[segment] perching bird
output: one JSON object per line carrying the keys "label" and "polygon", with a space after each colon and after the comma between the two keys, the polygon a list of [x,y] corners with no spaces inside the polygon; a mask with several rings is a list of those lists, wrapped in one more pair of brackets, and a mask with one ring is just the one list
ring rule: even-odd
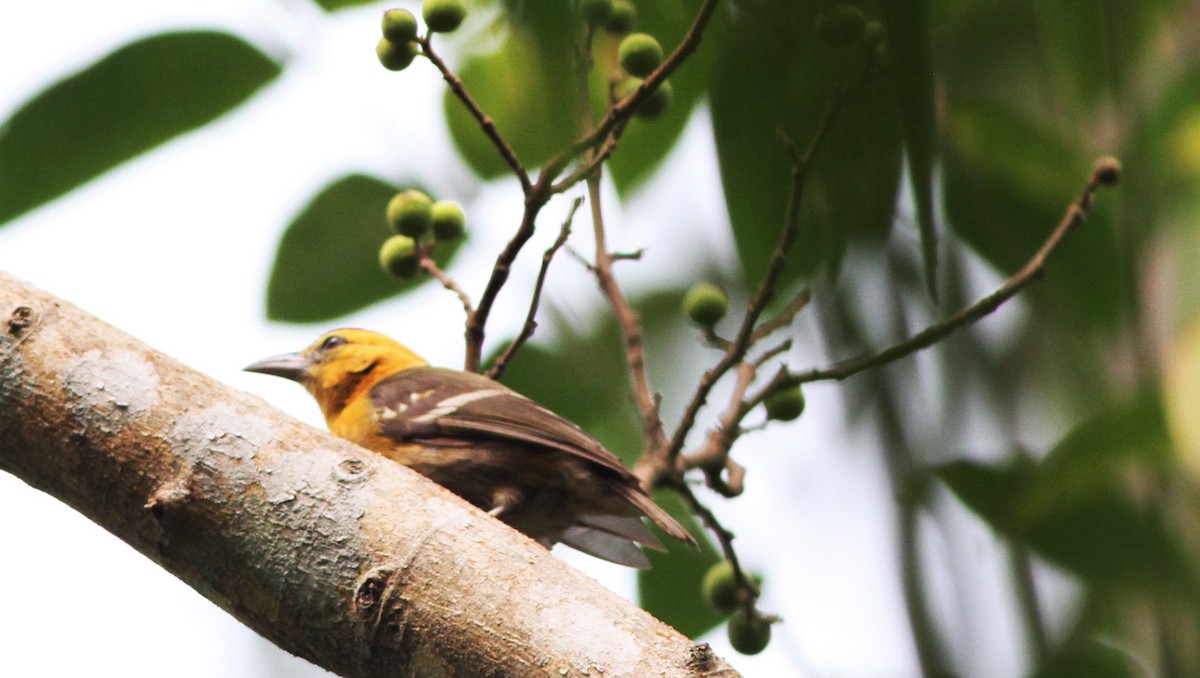
{"label": "perching bird", "polygon": [[303,351],[264,359],[244,369],[283,377],[303,384],[318,402],[332,433],[410,467],[549,548],[559,542],[603,559],[643,570],[650,563],[637,544],[663,551],[664,546],[640,519],[645,515],[670,536],[695,546],[693,537],[653,501],[634,476],[614,455],[576,425],[501,384],[479,374],[433,367],[401,344],[377,333],[359,329],[340,329],[325,334]]}

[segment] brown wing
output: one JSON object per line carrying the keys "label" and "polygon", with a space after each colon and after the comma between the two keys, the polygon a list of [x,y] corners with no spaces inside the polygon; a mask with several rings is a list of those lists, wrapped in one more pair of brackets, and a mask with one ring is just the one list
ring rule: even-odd
{"label": "brown wing", "polygon": [[558,450],[584,459],[613,471],[623,479],[636,480],[617,458],[576,425],[497,382],[477,374],[433,367],[417,367],[402,371],[381,381],[372,388],[371,397],[380,414],[381,433],[394,439],[407,441],[424,440],[432,442],[442,439],[448,444],[460,443],[465,438],[516,441]]}

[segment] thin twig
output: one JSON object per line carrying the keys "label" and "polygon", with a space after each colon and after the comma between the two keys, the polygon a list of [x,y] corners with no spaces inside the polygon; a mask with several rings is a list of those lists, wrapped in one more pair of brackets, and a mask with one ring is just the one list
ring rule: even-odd
{"label": "thin twig", "polygon": [[421,247],[418,251],[418,263],[428,274],[438,280],[444,288],[456,294],[462,304],[467,317],[471,317],[475,312],[469,297],[457,282],[440,268],[431,256],[432,247]]}
{"label": "thin twig", "polygon": [[757,614],[770,623],[774,623],[780,620],[778,616],[761,614],[756,610],[755,605],[760,594],[759,588],[746,573],[741,564],[733,544],[735,534],[727,528],[723,526],[714,513],[697,498],[691,488],[686,483],[680,482],[673,485],[688,506],[691,513],[699,517],[704,526],[716,537],[723,556],[732,566],[740,604],[747,614]]}
{"label": "thin twig", "polygon": [[631,252],[614,252],[610,253],[610,258],[613,262],[622,261],[640,261],[645,252],[645,248],[640,248]]}
{"label": "thin twig", "polygon": [[705,472],[706,482],[711,489],[726,497],[732,497],[740,495],[744,488],[743,479],[739,477],[722,478],[722,471],[730,470],[731,459],[728,453],[740,435],[740,421],[745,416],[742,406],[743,396],[754,380],[757,371],[754,365],[744,362],[739,365],[738,376],[731,395],[729,404],[718,420],[718,424],[709,434],[706,442],[702,449],[686,458],[687,468],[700,468]]}
{"label": "thin twig", "polygon": [[797,314],[811,301],[811,291],[806,288],[799,291],[785,309],[775,316],[760,324],[751,335],[751,343],[757,342],[792,322]]}
{"label": "thin twig", "polygon": [[476,120],[484,132],[517,177],[525,194],[529,193],[532,185],[527,172],[515,151],[502,136],[491,117],[487,115],[469,92],[460,78],[456,75],[433,49],[430,37],[426,36],[418,40],[426,57],[439,71],[451,90]]}
{"label": "thin twig", "polygon": [[[726,408],[719,417],[717,425],[709,434],[701,448],[682,457],[682,467],[686,469],[699,468],[704,469],[708,486],[723,496],[730,497],[739,495],[743,489],[741,467],[732,462],[730,451],[741,435],[749,430],[741,426],[743,419],[773,391],[772,385],[779,375],[768,385],[752,396],[747,396],[747,392],[757,376],[758,371],[765,363],[790,349],[793,343],[789,338],[766,351],[755,360],[741,362],[738,367],[738,378],[734,386]],[[729,474],[728,481],[720,476],[722,468]]]}
{"label": "thin twig", "polygon": [[465,333],[466,343],[465,370],[475,372],[480,371],[486,323],[500,291],[510,275],[512,265],[524,245],[534,235],[537,216],[549,197],[545,190],[547,185],[540,178],[527,195],[521,222],[516,232],[497,257],[493,270],[475,312],[468,316]]}
{"label": "thin twig", "polygon": [[[613,274],[614,255],[608,248],[601,199],[602,166],[589,147],[579,149],[586,153],[582,164],[590,169],[581,174],[577,169],[572,175],[585,180],[590,204],[595,246],[594,264],[591,268],[601,290],[607,300],[624,338],[625,355],[631,390],[641,422],[644,439],[644,451],[659,446],[663,436],[658,401],[650,387],[645,365],[644,332],[639,316],[629,303]],[[586,138],[593,130],[590,102],[591,47],[593,32],[590,26],[585,31],[577,61],[578,94],[580,106],[580,132]],[[551,192],[565,190],[569,185],[560,184],[551,187]]]}
{"label": "thin twig", "polygon": [[613,258],[607,247],[603,215],[600,206],[600,178],[598,170],[586,181],[591,205],[596,252],[593,273],[614,314],[624,339],[626,362],[631,382],[631,389],[641,421],[644,438],[644,450],[651,450],[659,447],[663,434],[662,424],[656,399],[650,387],[645,365],[644,333],[638,314],[631,306],[616,281],[612,271]]}
{"label": "thin twig", "polygon": [[582,203],[582,198],[576,198],[572,203],[567,216],[561,226],[559,235],[551,246],[544,252],[541,267],[534,288],[528,311],[522,329],[518,335],[506,348],[493,364],[486,374],[490,378],[499,380],[507,366],[517,351],[534,333],[537,327],[536,316],[542,292],[550,264],[556,253],[566,242],[570,234],[574,215]]}
{"label": "thin twig", "polygon": [[[626,118],[617,122],[607,138],[601,146],[567,176],[553,185],[551,189],[555,194],[566,191],[595,171],[600,164],[605,161],[615,152],[622,134],[630,122],[630,118]],[[646,87],[645,82],[639,85],[638,91]],[[637,95],[635,91],[630,97]]]}
{"label": "thin twig", "polygon": [[1046,268],[1048,260],[1060,246],[1066,237],[1086,219],[1096,190],[1102,184],[1094,171],[1079,199],[1068,207],[1065,215],[1043,244],[1024,266],[995,291],[944,319],[929,326],[911,337],[879,351],[840,361],[830,366],[792,375],[790,384],[797,384],[822,380],[842,380],[866,370],[887,364],[934,344],[959,329],[975,322],[994,311],[1041,276]]}
{"label": "thin twig", "polygon": [[800,198],[803,192],[812,158],[826,139],[833,120],[842,100],[842,90],[836,87],[829,97],[822,117],[804,155],[799,157],[790,142],[784,137],[785,145],[793,157],[792,178],[785,220],[766,272],[750,301],[737,333],[716,365],[702,375],[691,400],[686,407],[661,461],[650,461],[672,468],[697,417],[713,387],[728,370],[741,361],[752,344],[756,325],[761,314],[774,295],[787,255],[799,231]]}

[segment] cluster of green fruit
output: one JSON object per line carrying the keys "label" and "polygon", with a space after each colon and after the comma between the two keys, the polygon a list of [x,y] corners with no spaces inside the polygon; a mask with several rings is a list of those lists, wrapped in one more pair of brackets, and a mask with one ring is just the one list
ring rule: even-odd
{"label": "cluster of green fruit", "polygon": [[874,58],[882,58],[886,52],[886,33],[884,25],[877,19],[868,20],[861,9],[854,5],[839,2],[817,17],[816,24],[817,33],[822,40],[833,46],[863,45]]}
{"label": "cluster of green fruit", "polygon": [[[696,324],[710,329],[728,313],[729,303],[726,293],[718,286],[710,282],[700,282],[693,285],[685,294],[682,304],[682,311]],[[774,391],[764,402],[767,418],[778,421],[791,421],[796,419],[803,413],[806,403],[801,387],[798,385]]]}
{"label": "cluster of green fruit", "polygon": [[[579,0],[579,10],[582,17],[589,25],[601,27],[613,34],[625,36],[619,44],[617,52],[618,63],[625,74],[618,83],[615,92],[618,99],[624,99],[633,94],[646,78],[660,66],[664,58],[664,51],[656,38],[646,33],[632,33],[636,20],[636,9],[630,0]],[[673,91],[669,81],[664,81],[641,103],[635,113],[637,117],[648,120],[656,118],[662,114],[673,99]]]}
{"label": "cluster of green fruit", "polygon": [[611,33],[622,34],[630,32],[635,24],[637,13],[636,8],[631,0],[579,0],[579,13],[587,23],[593,26],[600,26]]}
{"label": "cluster of green fruit", "polygon": [[[753,655],[762,652],[769,643],[771,635],[771,621],[753,610],[748,614],[741,600],[739,587],[737,583],[733,566],[729,561],[722,560],[712,566],[705,575],[702,585],[702,592],[706,600],[719,612],[730,615],[727,628],[728,639],[735,650],[746,655]],[[756,587],[760,582],[755,578]]]}
{"label": "cluster of green fruit", "polygon": [[425,193],[411,189],[400,192],[389,201],[386,211],[387,224],[396,232],[383,243],[379,254],[380,264],[384,270],[399,278],[408,278],[416,274],[419,264],[418,241],[430,234],[434,242],[451,240],[461,237],[465,231],[465,215],[459,203],[444,200],[435,202]]}
{"label": "cluster of green fruit", "polygon": [[[376,45],[376,53],[381,65],[390,70],[399,71],[408,67],[420,52],[420,46],[417,41],[419,28],[416,18],[410,11],[396,8],[388,10],[384,13],[382,21],[382,31],[383,35]],[[465,0],[425,0],[422,4],[422,16],[429,31],[443,33],[452,32],[458,28],[466,17],[467,11]]]}

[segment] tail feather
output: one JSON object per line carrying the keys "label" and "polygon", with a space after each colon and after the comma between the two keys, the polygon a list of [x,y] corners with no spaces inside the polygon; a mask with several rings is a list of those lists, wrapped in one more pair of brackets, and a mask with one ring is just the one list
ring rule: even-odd
{"label": "tail feather", "polygon": [[593,556],[619,564],[643,570],[651,567],[650,561],[636,544],[624,537],[615,535],[606,531],[582,525],[574,525],[565,529],[558,537],[558,541],[578,550]]}
{"label": "tail feather", "polygon": [[693,547],[699,546],[694,537],[664,510],[655,503],[651,497],[638,486],[621,483],[617,483],[614,488],[620,495],[648,517],[665,532],[672,537],[688,544]]}
{"label": "tail feather", "polygon": [[584,527],[590,528],[637,543],[652,549],[665,552],[666,548],[658,538],[646,525],[640,516],[586,515],[579,517],[577,524]]}

